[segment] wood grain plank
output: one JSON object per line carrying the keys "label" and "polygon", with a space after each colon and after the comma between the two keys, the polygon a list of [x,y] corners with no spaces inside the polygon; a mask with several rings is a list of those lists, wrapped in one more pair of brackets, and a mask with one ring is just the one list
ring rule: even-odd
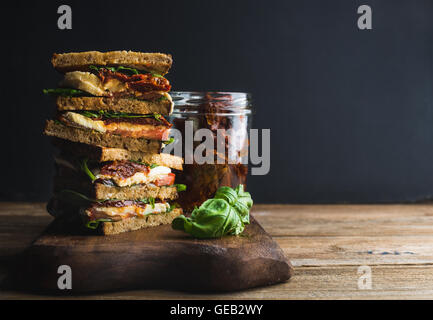
{"label": "wood grain plank", "polygon": [[[275,239],[295,266],[295,275],[289,282],[279,285],[227,294],[189,294],[181,292],[156,290],[147,290],[119,292],[74,297],[88,299],[353,299],[433,299],[433,213],[433,205],[428,204],[404,205],[254,205],[253,214],[262,225]],[[1,260],[25,248],[44,228],[51,220],[43,203],[0,203],[0,282],[5,270],[1,266]],[[373,275],[373,290],[358,290],[357,285],[358,276],[357,269],[359,265],[368,265],[372,267]],[[48,297],[0,290],[0,299],[13,298],[43,299]]]}
{"label": "wood grain plank", "polygon": [[385,236],[432,235],[433,217],[433,205],[414,205],[409,205],[254,205],[252,213],[260,223],[273,237],[288,236],[305,236],[312,237],[335,236],[361,236],[366,237]]}
{"label": "wood grain plank", "polygon": [[14,255],[20,252],[30,245],[33,241],[47,226],[51,222],[53,218],[47,214],[41,216],[37,216],[16,214],[11,214],[7,215],[2,215],[0,226],[0,261],[6,258]]}
{"label": "wood grain plank", "polygon": [[109,300],[116,299],[144,299],[148,300],[155,299],[279,299],[403,299],[433,299],[433,274],[430,266],[372,266],[372,289],[362,290],[358,289],[358,281],[359,277],[357,266],[305,267],[297,267],[293,278],[285,283],[277,285],[224,294],[196,294],[173,291],[155,290],[144,290],[117,292],[66,297],[39,295],[32,295],[20,292],[0,291],[0,299],[105,299]]}
{"label": "wood grain plank", "polygon": [[275,239],[286,255],[291,261],[294,266],[315,266],[338,265],[352,265],[357,266],[361,265],[398,264],[433,264],[433,234],[432,236],[376,237],[350,237],[346,236],[338,237],[280,237]]}

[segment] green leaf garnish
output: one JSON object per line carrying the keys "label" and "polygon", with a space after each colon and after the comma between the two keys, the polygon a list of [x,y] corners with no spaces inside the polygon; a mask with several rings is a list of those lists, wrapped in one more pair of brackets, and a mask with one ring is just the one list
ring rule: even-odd
{"label": "green leaf garnish", "polygon": [[157,113],[153,113],[154,118],[159,121],[162,121],[159,119],[163,116],[162,115]]}
{"label": "green leaf garnish", "polygon": [[152,169],[155,168],[159,166],[158,164],[152,164],[149,166],[151,170]]}
{"label": "green leaf garnish", "polygon": [[151,197],[147,198],[145,198],[137,200],[138,201],[139,201],[145,204],[149,204],[153,207],[151,208],[155,208],[155,198]]}
{"label": "green leaf garnish", "polygon": [[102,117],[114,119],[127,118],[148,118],[152,117],[159,121],[162,116],[162,115],[157,113],[142,115],[144,114],[132,114],[121,112],[117,112],[104,110],[94,111],[89,111],[85,110],[87,111],[75,111],[78,113],[84,116],[91,118],[100,118]]}
{"label": "green leaf garnish", "polygon": [[101,221],[102,222],[112,222],[112,219],[104,218],[100,218],[102,219],[92,220],[91,220],[86,223],[86,227],[92,229],[97,229]]}
{"label": "green leaf garnish", "polygon": [[88,160],[87,158],[85,159],[83,159],[81,163],[81,169],[91,180],[93,183],[96,179],[96,177],[95,176],[90,169],[89,169],[87,164]]}
{"label": "green leaf garnish", "polygon": [[178,192],[185,191],[187,188],[188,187],[184,184],[174,184],[174,185],[177,189]]}
{"label": "green leaf garnish", "polygon": [[100,113],[93,111],[80,111],[79,113],[84,116],[91,118],[97,118],[101,117]]}
{"label": "green leaf garnish", "polygon": [[170,137],[169,140],[162,141],[163,143],[167,145],[172,143],[176,140],[175,139],[174,137]]}
{"label": "green leaf garnish", "polygon": [[199,208],[195,208],[189,218],[182,215],[175,218],[172,222],[172,228],[176,230],[181,230],[186,232],[197,238],[218,238],[227,235],[239,235],[244,231],[245,225],[250,223],[249,218],[249,212],[253,204],[251,196],[248,192],[244,192],[242,184],[234,189],[227,187],[220,187],[217,191],[214,198],[206,200]]}
{"label": "green leaf garnish", "polygon": [[170,206],[168,210],[166,212],[168,213],[172,211],[176,208],[178,208],[181,206],[177,203],[172,203],[174,204],[170,204]]}

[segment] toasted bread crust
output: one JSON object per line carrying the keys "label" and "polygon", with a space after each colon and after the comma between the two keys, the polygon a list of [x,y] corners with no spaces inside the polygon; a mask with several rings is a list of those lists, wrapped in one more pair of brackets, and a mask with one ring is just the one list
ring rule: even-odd
{"label": "toasted bread crust", "polygon": [[95,183],[93,191],[94,193],[94,197],[98,200],[114,199],[123,200],[137,200],[145,198],[152,198],[164,200],[174,200],[178,198],[177,188],[173,186],[158,187],[154,185],[137,185],[129,187],[123,187],[109,186],[98,183]]}
{"label": "toasted bread crust", "polygon": [[59,123],[53,120],[47,120],[44,132],[45,135],[51,136],[75,142],[78,142],[93,145],[108,147],[112,147],[148,153],[159,153],[162,146],[162,141],[150,140],[142,138],[122,137],[123,136],[102,133],[90,130],[67,126]]}
{"label": "toasted bread crust", "polygon": [[160,214],[153,215],[149,215],[143,218],[129,218],[114,222],[101,222],[99,226],[98,231],[104,235],[112,235],[144,228],[153,227],[160,225],[166,224],[170,224],[173,220],[175,218],[183,213],[182,208],[174,208],[171,212]]}
{"label": "toasted bread crust", "polygon": [[170,54],[156,53],[147,53],[128,51],[122,51],[99,52],[97,51],[77,52],[65,53],[60,54],[54,53],[51,61],[54,68],[60,72],[77,71],[87,71],[90,65],[105,66],[122,66],[135,68],[139,70],[154,72],[164,75],[168,72],[172,64],[172,58]]}
{"label": "toasted bread crust", "polygon": [[[56,104],[59,111],[82,110],[108,110],[117,112],[121,112],[139,114],[149,114],[156,113],[164,115],[170,115],[173,110],[173,103],[168,99],[158,99],[153,101],[149,101],[133,99],[116,98],[106,97],[65,97],[59,96],[56,100]],[[162,93],[160,97],[165,97]]]}
{"label": "toasted bread crust", "polygon": [[85,157],[91,160],[94,160],[99,162],[128,160],[137,161],[150,164],[155,164],[178,170],[183,170],[183,158],[168,154],[163,153],[157,154],[139,152],[133,151],[129,151],[125,149],[115,148],[111,148],[86,144],[82,143],[72,142],[57,138],[53,138],[53,144],[66,154],[76,157]]}

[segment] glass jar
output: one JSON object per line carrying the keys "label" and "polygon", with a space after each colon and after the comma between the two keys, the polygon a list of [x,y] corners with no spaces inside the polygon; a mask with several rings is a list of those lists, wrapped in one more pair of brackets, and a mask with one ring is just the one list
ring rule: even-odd
{"label": "glass jar", "polygon": [[[187,190],[181,193],[179,200],[180,205],[187,211],[191,210],[213,196],[220,186],[226,186],[235,187],[242,183],[246,189],[246,184],[248,169],[248,151],[249,143],[248,134],[251,126],[252,114],[251,97],[249,93],[231,92],[171,92],[174,104],[174,110],[169,119],[175,129],[179,130],[182,135],[183,157],[185,162],[183,171],[176,175],[176,183],[182,183],[187,185]],[[208,135],[214,140],[211,163],[198,161],[191,150],[185,151],[186,139],[193,137],[185,134],[187,121],[191,121],[188,125],[192,128],[193,136],[200,129],[208,129]],[[193,150],[203,141],[192,141]]]}

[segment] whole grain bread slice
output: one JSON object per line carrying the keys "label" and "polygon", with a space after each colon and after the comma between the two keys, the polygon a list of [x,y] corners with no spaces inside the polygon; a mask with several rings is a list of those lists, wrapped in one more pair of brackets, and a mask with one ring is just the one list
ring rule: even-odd
{"label": "whole grain bread slice", "polygon": [[134,217],[112,222],[100,222],[97,230],[100,234],[107,235],[112,235],[121,233],[131,231],[167,224],[171,224],[174,218],[175,218],[183,213],[182,208],[175,208],[170,212],[151,215],[141,218],[136,218]]}
{"label": "whole grain bread slice", "polygon": [[160,153],[162,146],[162,142],[160,141],[141,138],[124,137],[119,135],[101,133],[95,131],[68,126],[53,120],[47,120],[44,132],[45,135],[51,136],[71,141],[93,145],[118,148],[147,153]]}
{"label": "whole grain bread slice", "polygon": [[178,194],[176,186],[168,186],[158,187],[152,184],[142,185],[136,185],[128,187],[124,187],[110,186],[99,183],[94,183],[93,194],[96,200],[101,200],[109,199],[128,200],[137,200],[145,198],[152,198],[164,200],[174,200],[178,198]]}
{"label": "whole grain bread slice", "polygon": [[56,104],[59,111],[82,110],[108,110],[118,112],[141,114],[148,114],[157,113],[163,115],[170,115],[173,110],[173,103],[168,93],[163,93],[158,99],[150,101],[144,100],[119,98],[107,97],[67,97],[59,96],[56,100]]}
{"label": "whole grain bread slice", "polygon": [[73,142],[57,138],[53,138],[52,143],[61,151],[61,155],[64,154],[64,157],[79,157],[86,158],[90,160],[94,160],[99,162],[129,160],[150,164],[155,164],[178,170],[183,170],[183,158],[169,154],[161,153],[146,153],[117,148],[111,148],[86,144],[82,143]]}
{"label": "whole grain bread slice", "polygon": [[155,72],[162,75],[166,74],[169,70],[172,64],[172,58],[170,54],[156,53],[146,53],[122,50],[124,51],[118,51],[102,52],[96,51],[78,52],[64,53],[60,54],[54,53],[51,61],[54,68],[60,72],[77,71],[88,71],[90,65],[101,66],[123,66],[151,72]]}

